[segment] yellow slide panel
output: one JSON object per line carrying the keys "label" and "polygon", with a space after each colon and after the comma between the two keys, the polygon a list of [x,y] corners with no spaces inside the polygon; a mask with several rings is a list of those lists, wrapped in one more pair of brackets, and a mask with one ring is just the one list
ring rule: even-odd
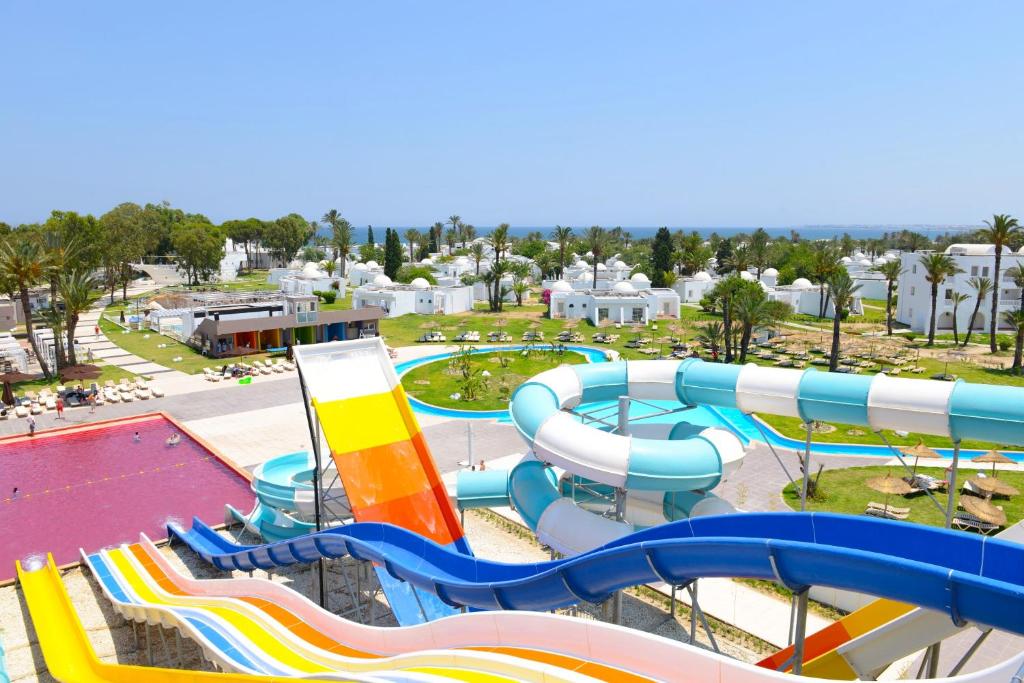
{"label": "yellow slide panel", "polygon": [[283,683],[289,679],[277,677],[192,671],[104,663],[99,660],[88,639],[55,565],[52,555],[48,555],[46,567],[33,571],[27,571],[17,562],[17,575],[49,673],[55,679],[63,683]]}

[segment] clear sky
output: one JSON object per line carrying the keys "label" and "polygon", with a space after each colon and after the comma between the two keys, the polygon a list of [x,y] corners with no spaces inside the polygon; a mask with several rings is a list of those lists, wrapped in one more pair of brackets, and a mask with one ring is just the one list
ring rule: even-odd
{"label": "clear sky", "polygon": [[55,208],[101,213],[120,201],[165,201],[216,220],[254,215],[268,219],[294,210],[313,218],[336,206],[355,224],[423,225],[455,213],[480,227],[504,221],[517,225],[731,226],[823,224],[970,224],[997,212],[1024,213],[1024,2],[880,1],[619,2],[481,1],[470,2],[66,1],[5,0],[0,9],[0,221],[38,221]]}

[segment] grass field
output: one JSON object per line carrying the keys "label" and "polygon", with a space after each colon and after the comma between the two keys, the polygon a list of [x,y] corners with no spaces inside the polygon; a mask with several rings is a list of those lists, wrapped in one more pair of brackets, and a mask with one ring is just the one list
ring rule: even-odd
{"label": "grass field", "polygon": [[[825,469],[819,481],[819,496],[808,500],[808,510],[835,512],[856,515],[863,514],[869,501],[885,504],[885,496],[868,487],[865,482],[868,478],[884,476],[888,473],[897,478],[904,476],[904,471],[899,467],[872,466],[855,468]],[[944,526],[944,513],[935,506],[926,494],[918,494],[913,497],[890,496],[889,505],[911,508],[908,521],[935,526]],[[993,504],[1002,506],[1007,516],[1008,524],[1012,524],[1024,517],[1024,495],[1010,498],[993,498]],[[795,486],[791,484],[787,485],[782,493],[784,501],[793,509],[799,509],[799,492],[803,481],[798,479]],[[1024,492],[1024,472],[998,472],[999,477]],[[944,468],[919,467],[918,471],[941,479],[945,478]],[[947,502],[947,494],[939,493],[934,496],[944,509]],[[957,479],[961,481],[974,474],[974,470],[961,470]]]}
{"label": "grass field", "polygon": [[[100,324],[101,330],[111,341],[123,349],[142,358],[172,369],[191,374],[202,372],[203,368],[225,363],[223,361],[215,361],[202,355],[188,346],[168,337],[149,331],[126,331],[116,324],[101,317]],[[270,354],[253,354],[245,357],[246,362],[256,359],[263,360]],[[181,357],[181,361],[174,361],[175,357]]]}
{"label": "grass field", "polygon": [[[407,393],[422,401],[433,405],[464,410],[493,410],[507,407],[510,395],[522,382],[539,373],[562,364],[575,364],[585,362],[585,358],[580,354],[570,352],[559,354],[548,351],[535,351],[525,357],[519,352],[475,354],[471,357],[472,368],[492,373],[478,398],[472,401],[450,398],[454,393],[462,394],[462,375],[452,370],[448,360],[441,360],[415,368],[402,377],[402,381]],[[507,366],[502,368],[501,359],[507,361]]]}

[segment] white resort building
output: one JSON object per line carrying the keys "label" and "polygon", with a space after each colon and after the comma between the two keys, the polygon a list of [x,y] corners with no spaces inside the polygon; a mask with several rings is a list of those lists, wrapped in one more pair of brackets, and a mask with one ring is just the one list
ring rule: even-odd
{"label": "white resort building", "polygon": [[680,298],[674,290],[666,288],[651,288],[649,281],[645,275],[638,273],[629,280],[617,282],[609,289],[575,290],[567,281],[555,281],[550,288],[550,309],[552,318],[573,319],[588,319],[595,325],[604,320],[610,320],[617,323],[646,323],[659,317],[679,318]]}
{"label": "white resort building", "polygon": [[[966,331],[970,322],[974,330],[987,330],[990,324],[991,312],[991,298],[986,298],[973,321],[970,320],[974,307],[975,292],[968,283],[972,277],[986,277],[993,280],[995,264],[995,246],[983,244],[952,244],[945,251],[963,272],[948,278],[940,285],[936,311],[936,328],[941,331],[951,331],[953,326],[953,293],[957,292],[968,295],[968,301],[960,305],[957,312],[957,326],[960,331]],[[931,291],[924,267],[920,264],[921,256],[930,252],[910,252],[901,255],[903,270],[898,283],[898,297],[895,318],[898,322],[909,325],[913,332],[927,332],[930,321]],[[1016,253],[1004,246],[1002,257],[999,288],[1000,317],[996,325],[1001,329],[1009,329],[1001,318],[1004,312],[1016,310],[1021,307],[1021,291],[1015,285],[1010,268],[1024,265],[1024,249]]]}
{"label": "white resort building", "polygon": [[352,295],[352,306],[354,310],[370,307],[379,307],[384,309],[387,317],[392,318],[411,313],[426,314],[451,314],[473,310],[473,288],[469,286],[432,286],[425,278],[416,278],[409,284],[393,283],[386,275],[380,274],[374,278],[372,283],[363,285],[354,289]]}

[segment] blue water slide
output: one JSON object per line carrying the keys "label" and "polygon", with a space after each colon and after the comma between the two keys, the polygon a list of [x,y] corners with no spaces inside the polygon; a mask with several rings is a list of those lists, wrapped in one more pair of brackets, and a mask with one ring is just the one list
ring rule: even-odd
{"label": "blue water slide", "polygon": [[621,588],[660,580],[676,586],[701,577],[744,577],[779,581],[795,591],[816,584],[902,601],[947,613],[955,623],[973,622],[1024,635],[1024,546],[996,539],[886,520],[822,513],[749,513],[693,518],[639,531],[596,549],[568,559],[526,564],[506,564],[463,555],[401,528],[386,524],[356,523],[273,544],[253,546],[233,544],[196,519],[189,531],[170,525],[169,534],[185,542],[206,561],[224,570],[264,569],[348,555],[380,564],[391,576],[433,593],[449,605],[488,609],[550,610],[579,602],[603,600]]}

